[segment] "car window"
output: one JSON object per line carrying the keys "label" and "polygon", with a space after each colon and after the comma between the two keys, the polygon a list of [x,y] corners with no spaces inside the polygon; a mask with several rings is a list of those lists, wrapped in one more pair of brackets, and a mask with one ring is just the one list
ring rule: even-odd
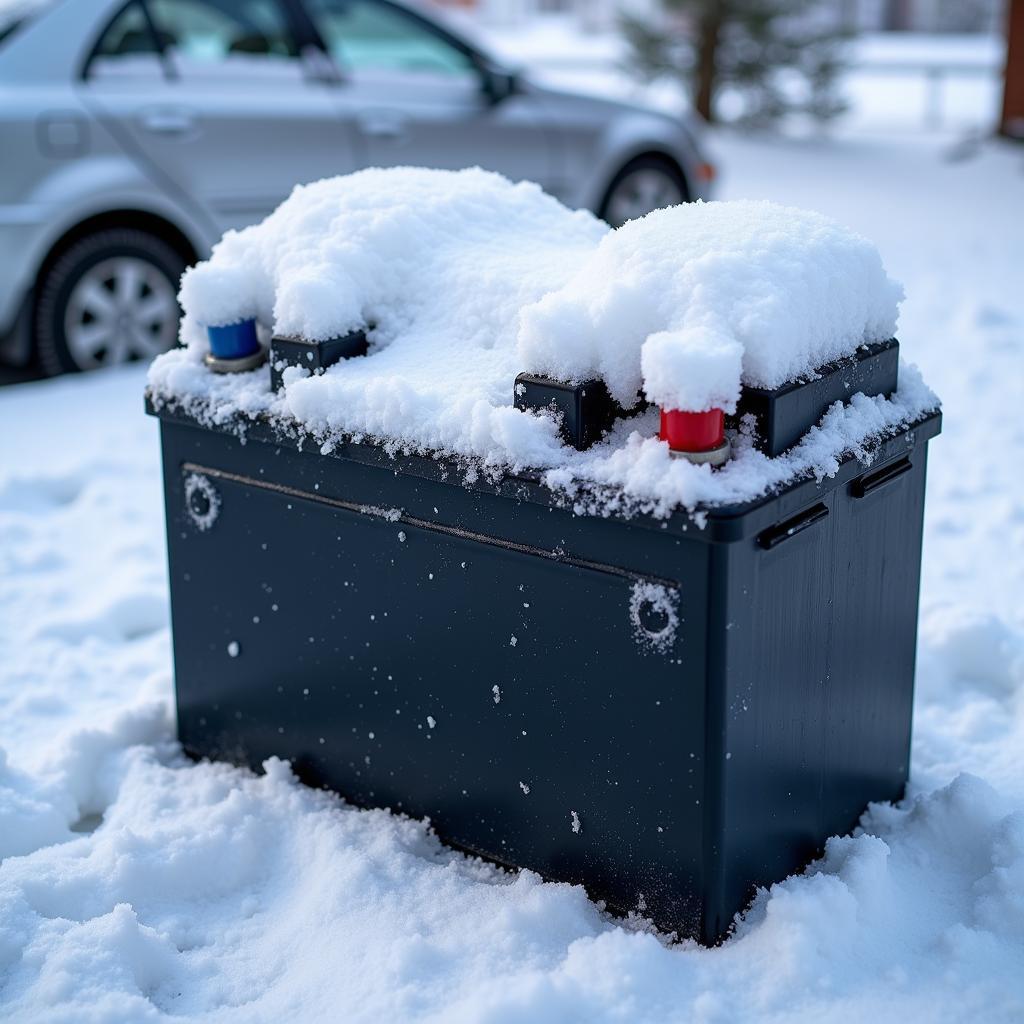
{"label": "car window", "polygon": [[148,7],[165,46],[176,58],[191,66],[225,64],[236,58],[248,59],[259,58],[261,62],[286,60],[298,56],[296,42],[283,8],[277,0],[148,0]]}
{"label": "car window", "polygon": [[116,15],[100,36],[88,64],[87,73],[90,78],[116,78],[162,77],[163,73],[158,46],[141,4],[138,0],[132,0]]}
{"label": "car window", "polygon": [[468,55],[416,18],[394,7],[371,0],[307,0],[307,7],[332,56],[344,68],[351,71],[384,71],[427,72],[451,75],[465,74],[473,68]]}
{"label": "car window", "polygon": [[158,54],[158,49],[140,3],[134,2],[129,4],[115,17],[101,37],[93,53],[96,58],[114,58],[146,54]]}

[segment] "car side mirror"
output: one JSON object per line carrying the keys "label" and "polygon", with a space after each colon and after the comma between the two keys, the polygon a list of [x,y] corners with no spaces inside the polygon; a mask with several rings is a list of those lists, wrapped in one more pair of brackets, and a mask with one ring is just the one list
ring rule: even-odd
{"label": "car side mirror", "polygon": [[477,66],[481,77],[481,84],[482,92],[492,104],[498,104],[516,93],[518,89],[518,75],[515,71],[486,63],[482,63]]}

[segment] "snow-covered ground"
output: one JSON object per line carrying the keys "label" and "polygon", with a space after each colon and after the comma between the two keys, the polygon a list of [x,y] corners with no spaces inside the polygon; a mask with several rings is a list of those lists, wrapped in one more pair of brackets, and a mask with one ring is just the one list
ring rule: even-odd
{"label": "snow-covered ground", "polygon": [[903,350],[945,400],[945,433],[932,444],[911,792],[904,804],[871,808],[858,835],[833,840],[822,863],[760,895],[731,940],[717,950],[675,944],[605,919],[578,888],[507,875],[445,850],[421,823],[348,808],[337,799],[299,787],[279,762],[259,777],[218,765],[188,764],[175,749],[156,423],[142,415],[143,368],[0,391],[0,747],[0,1019],[19,1021],[144,1021],[172,1017],[213,1021],[783,1021],[1020,1021],[1024,1015],[1024,426],[1023,160],[1020,151],[989,143],[971,153],[942,141],[847,138],[822,143],[719,136],[714,140],[727,197],[761,197],[820,210],[878,242],[888,271],[907,287],[900,328]]}

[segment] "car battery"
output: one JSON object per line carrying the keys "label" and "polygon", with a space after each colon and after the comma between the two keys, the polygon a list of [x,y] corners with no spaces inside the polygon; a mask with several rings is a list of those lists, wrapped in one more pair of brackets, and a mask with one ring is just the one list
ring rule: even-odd
{"label": "car battery", "polygon": [[[443,841],[503,865],[533,869],[545,878],[580,884],[613,913],[637,913],[664,930],[710,943],[721,939],[756,890],[806,866],[832,835],[849,832],[870,801],[900,799],[908,773],[927,441],[940,431],[937,412],[876,443],[870,465],[850,455],[829,479],[802,478],[746,504],[676,512],[667,518],[580,515],[530,473],[471,479],[455,460],[396,454],[375,443],[351,440],[327,449],[266,419],[205,423],[171,400],[149,405],[161,427],[179,737],[188,754],[258,768],[268,756],[286,757],[304,782],[336,791],[351,803],[429,819]],[[741,404],[770,454],[808,430],[835,400],[895,390],[898,348],[892,340],[774,392],[747,392]],[[515,398],[544,405],[570,386],[531,377]],[[600,398],[578,401],[554,400],[580,416]],[[570,433],[589,442],[587,424],[573,423]]]}

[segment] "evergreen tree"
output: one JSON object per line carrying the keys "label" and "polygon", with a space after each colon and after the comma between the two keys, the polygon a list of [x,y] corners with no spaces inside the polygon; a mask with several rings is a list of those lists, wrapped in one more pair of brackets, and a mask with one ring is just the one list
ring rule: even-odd
{"label": "evergreen tree", "polygon": [[837,91],[837,77],[843,66],[843,44],[850,36],[830,19],[823,19],[821,0],[661,0],[660,18],[626,16],[621,23],[629,45],[629,66],[649,80],[667,75],[682,79],[693,96],[694,106],[709,121],[715,121],[717,95],[723,86],[735,88],[745,100],[744,121],[771,122],[787,113],[801,111],[823,122],[846,109]]}

